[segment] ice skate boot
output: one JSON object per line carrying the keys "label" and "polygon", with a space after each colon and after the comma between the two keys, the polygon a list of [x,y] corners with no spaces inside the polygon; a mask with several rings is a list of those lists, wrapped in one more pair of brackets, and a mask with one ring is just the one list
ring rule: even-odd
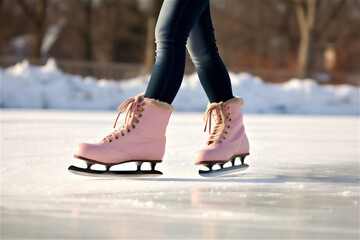
{"label": "ice skate boot", "polygon": [[[239,170],[244,170],[249,166],[243,162],[245,158],[249,153],[249,142],[245,132],[243,121],[243,114],[242,112],[243,98],[235,97],[225,102],[213,103],[209,104],[204,115],[205,127],[204,131],[205,131],[209,122],[209,137],[204,148],[196,153],[194,159],[196,165],[205,165],[209,170],[207,171],[199,170],[199,174],[206,177],[221,176],[228,176],[236,174]],[[215,123],[213,130],[210,135],[211,127],[211,118],[214,117]],[[231,162],[232,167],[223,167],[227,162]],[[220,169],[213,170],[213,165],[219,165]],[[236,158],[240,158],[240,164],[235,165]]]}
{"label": "ice skate boot", "polygon": [[[69,171],[82,175],[90,175],[101,176],[108,175],[125,176],[127,177],[144,175],[148,176],[161,175],[161,172],[155,170],[155,165],[161,162],[165,152],[166,139],[165,134],[167,126],[170,116],[175,108],[167,103],[144,97],[144,93],[127,100],[118,107],[119,112],[114,125],[115,129],[116,123],[121,113],[127,111],[124,124],[107,136],[101,141],[94,144],[82,143],[78,145],[75,151],[74,157],[85,161],[88,168],[81,168],[74,166],[69,166]],[[111,171],[110,167],[114,165],[120,164],[134,161],[137,165],[137,171]],[[103,171],[91,169],[92,164],[105,165],[106,170]],[[141,170],[141,164],[148,161],[151,165],[151,170]]]}

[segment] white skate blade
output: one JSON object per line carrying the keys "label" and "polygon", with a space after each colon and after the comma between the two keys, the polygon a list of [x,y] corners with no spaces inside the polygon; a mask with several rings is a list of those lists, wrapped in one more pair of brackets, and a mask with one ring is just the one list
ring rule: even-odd
{"label": "white skate blade", "polygon": [[239,173],[240,172],[245,170],[250,166],[247,164],[240,164],[242,165],[237,165],[220,169],[214,170],[210,170],[206,171],[202,170],[199,170],[199,174],[204,177],[234,177],[238,175]]}
{"label": "white skate blade", "polygon": [[157,177],[162,175],[162,172],[155,170],[147,170],[127,171],[110,171],[112,170],[107,171],[95,170],[87,168],[82,168],[71,165],[68,169],[71,173],[78,175],[84,176],[99,177],[108,177],[119,178],[124,177],[122,178],[141,177]]}

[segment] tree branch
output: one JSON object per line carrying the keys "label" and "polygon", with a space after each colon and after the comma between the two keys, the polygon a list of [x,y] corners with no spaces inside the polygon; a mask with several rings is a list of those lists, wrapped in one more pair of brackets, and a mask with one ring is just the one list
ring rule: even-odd
{"label": "tree branch", "polygon": [[303,34],[307,32],[308,26],[305,15],[305,10],[301,0],[294,0],[295,4],[296,15],[298,20],[297,22],[298,22],[301,33]]}
{"label": "tree branch", "polygon": [[318,0],[308,0],[308,5],[307,20],[307,24],[308,28],[312,30],[314,27],[316,19],[316,15]]}
{"label": "tree branch", "polygon": [[319,26],[318,31],[318,36],[320,39],[322,35],[328,28],[336,18],[343,7],[345,6],[346,0],[341,0],[332,10],[331,14],[329,14],[326,20],[327,21],[324,21],[322,25]]}
{"label": "tree branch", "polygon": [[17,1],[20,5],[27,16],[36,24],[38,24],[38,20],[36,16],[32,10],[31,11],[29,7],[24,0],[17,0]]}

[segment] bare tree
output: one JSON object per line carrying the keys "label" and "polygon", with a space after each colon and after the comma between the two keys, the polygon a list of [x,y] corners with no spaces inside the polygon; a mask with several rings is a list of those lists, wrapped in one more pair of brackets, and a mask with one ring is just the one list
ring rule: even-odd
{"label": "bare tree", "polygon": [[95,55],[101,62],[133,62],[137,61],[142,62],[144,61],[144,34],[145,32],[143,26],[145,22],[139,10],[137,1],[129,0],[109,0],[105,1],[99,1],[97,15],[93,16],[98,20],[94,22],[94,29],[96,29],[94,36]]}
{"label": "bare tree", "polygon": [[30,20],[34,28],[33,33],[33,39],[31,48],[30,53],[30,57],[35,58],[40,58],[41,56],[41,52],[40,52],[44,37],[46,28],[46,12],[48,1],[49,0],[37,0],[36,3],[35,9],[31,9],[30,7],[25,0],[17,0],[23,10],[26,14]]}
{"label": "bare tree", "polygon": [[[328,15],[326,19],[325,16],[322,22],[323,23],[319,23],[317,33],[317,37],[320,38],[321,38],[326,31],[333,23],[339,16],[339,13],[340,15],[342,9],[344,8],[346,4],[346,0],[340,0],[332,9]],[[359,2],[360,4],[360,1]]]}
{"label": "bare tree", "polygon": [[[83,56],[84,60],[88,61],[92,61],[93,59],[93,43],[92,30],[93,0],[86,0],[84,1],[79,2],[80,6],[79,7],[83,14],[81,15],[83,16],[82,20],[76,27],[77,31],[79,34],[81,41],[83,44]],[[86,70],[86,74],[88,75],[92,75],[92,70],[90,66]]]}
{"label": "bare tree", "polygon": [[297,73],[299,78],[306,78],[310,77],[310,72],[312,64],[312,60],[314,55],[313,48],[315,37],[315,30],[317,19],[317,15],[318,7],[320,2],[317,0],[295,0],[296,14],[300,31],[300,42],[298,52]]}
{"label": "bare tree", "polygon": [[81,30],[81,38],[83,39],[85,47],[85,59],[88,61],[92,61],[92,36],[91,32],[92,26],[92,0],[87,0],[85,4],[84,3],[85,17],[85,26],[83,30],[82,32]]}
{"label": "bare tree", "polygon": [[150,70],[154,63],[155,57],[155,28],[157,20],[158,15],[162,4],[162,1],[158,0],[151,0],[149,4],[149,14],[147,26],[146,48],[145,63],[147,70]]}

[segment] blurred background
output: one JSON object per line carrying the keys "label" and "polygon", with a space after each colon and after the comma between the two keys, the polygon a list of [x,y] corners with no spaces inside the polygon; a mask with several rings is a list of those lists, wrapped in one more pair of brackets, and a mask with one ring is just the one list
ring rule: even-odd
{"label": "blurred background", "polygon": [[[292,78],[311,78],[322,84],[344,84],[359,85],[360,67],[360,0],[211,0],[212,15],[219,51],[228,69],[233,72],[247,72],[260,77],[265,82],[284,82]],[[0,0],[0,48],[1,54],[0,65],[3,69],[27,58],[32,65],[43,65],[48,58],[56,58],[57,66],[64,72],[78,75],[120,80],[150,73],[155,59],[154,29],[162,0]],[[186,74],[193,73],[195,70],[188,56]]]}

